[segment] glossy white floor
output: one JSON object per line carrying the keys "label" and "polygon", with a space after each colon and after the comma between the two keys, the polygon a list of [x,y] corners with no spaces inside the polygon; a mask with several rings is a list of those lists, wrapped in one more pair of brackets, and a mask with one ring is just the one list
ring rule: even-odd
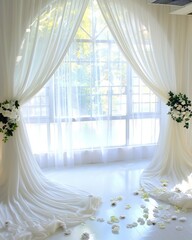
{"label": "glossy white floor", "polygon": [[[140,189],[139,182],[140,175],[142,171],[146,166],[147,162],[140,161],[137,163],[127,163],[123,162],[107,164],[96,164],[67,169],[63,170],[45,171],[45,174],[53,180],[65,184],[74,186],[87,191],[94,195],[101,196],[103,202],[94,219],[88,221],[74,228],[69,236],[64,236],[63,231],[60,230],[48,238],[48,240],[80,240],[83,233],[89,233],[89,240],[124,240],[128,239],[133,240],[192,240],[192,211],[188,211],[186,212],[164,203],[155,201],[154,199],[149,198],[149,201],[146,201],[139,195],[132,194]],[[137,220],[140,218],[146,219],[147,218],[153,221],[153,225],[148,225],[147,221],[143,222]],[[119,233],[112,233],[112,228],[115,223],[119,228]],[[116,199],[116,206],[111,206],[111,200]],[[108,222],[109,220],[115,221],[119,218],[119,222],[110,224]],[[137,226],[131,228],[127,224],[132,224],[137,222]],[[119,217],[124,215],[125,219]]]}

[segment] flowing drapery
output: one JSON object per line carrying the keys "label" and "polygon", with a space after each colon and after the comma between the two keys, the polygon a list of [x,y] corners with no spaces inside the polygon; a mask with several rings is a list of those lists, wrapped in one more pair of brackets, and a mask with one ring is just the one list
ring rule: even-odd
{"label": "flowing drapery", "polygon": [[[190,98],[192,97],[191,78],[191,73],[192,49],[191,45],[192,31],[191,27],[192,21],[188,16],[176,16],[169,13],[169,7],[161,6],[153,6],[142,0],[122,0],[118,1],[114,0],[98,0],[99,5],[111,31],[123,53],[144,81],[165,103],[168,99],[168,92],[171,91],[175,93],[184,93]],[[168,109],[164,103],[164,109],[162,113],[162,122],[158,148],[153,160],[148,167],[143,173],[141,179],[141,183],[144,188],[153,195],[161,199],[183,207],[192,207],[191,195],[190,176],[192,168],[191,138],[191,134],[188,134],[181,124],[176,123],[167,116]],[[166,179],[168,183],[168,191],[161,187],[161,179]],[[173,188],[181,182],[180,189],[185,184],[183,191]]]}
{"label": "flowing drapery", "polygon": [[[29,99],[42,87],[55,71],[64,56],[77,29],[87,5],[87,1],[58,1],[2,0],[0,3],[0,72],[0,101],[11,100],[18,100],[21,106]],[[21,114],[18,128],[14,133],[13,137],[9,139],[6,143],[0,142],[1,153],[0,158],[1,169],[0,174],[0,213],[1,217],[0,224],[1,229],[0,236],[3,239],[43,239],[52,233],[59,227],[66,228],[77,224],[83,221],[93,214],[99,205],[100,199],[92,196],[85,192],[77,190],[67,186],[59,186],[48,181],[42,173],[33,158]]]}
{"label": "flowing drapery", "polygon": [[96,1],[91,0],[85,12],[84,16],[72,43],[65,57],[55,73],[45,86],[27,104],[23,106],[23,112],[27,123],[26,124],[33,153],[39,164],[42,168],[49,167],[55,167],[70,166],[82,164],[103,162],[106,163],[116,161],[138,161],[138,159],[149,158],[151,157],[155,149],[159,131],[159,114],[160,104],[157,98],[143,83],[124,58],[109,30]]}

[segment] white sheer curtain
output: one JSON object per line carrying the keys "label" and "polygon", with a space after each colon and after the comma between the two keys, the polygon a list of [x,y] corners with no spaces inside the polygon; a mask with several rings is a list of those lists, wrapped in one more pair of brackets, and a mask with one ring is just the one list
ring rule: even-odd
{"label": "white sheer curtain", "polygon": [[90,1],[79,28],[76,34],[69,50],[60,66],[53,76],[42,90],[24,106],[24,114],[27,121],[27,128],[33,152],[37,159],[40,167],[60,167],[91,163],[119,161],[137,161],[143,158],[149,158],[153,155],[157,140],[159,131],[159,116],[160,104],[158,100],[147,87],[143,84],[122,55],[109,30],[96,1]]}
{"label": "white sheer curtain", "polygon": [[[175,93],[184,93],[190,98],[192,98],[191,78],[191,72],[192,50],[191,45],[192,31],[191,27],[192,19],[187,16],[175,16],[169,14],[169,8],[164,6],[156,6],[148,4],[148,1],[138,0],[98,0],[99,5],[111,31],[122,51],[137,72],[149,87],[166,103],[168,99],[168,92],[171,91]],[[191,133],[188,134],[181,124],[176,123],[166,116],[168,109],[165,105],[162,117],[162,123],[158,149],[152,162],[142,175],[141,182],[142,186],[153,195],[159,198],[183,207],[192,207],[191,194],[187,194],[191,192],[190,181],[190,176],[192,168],[191,139]],[[162,189],[160,180],[163,178],[169,180],[168,190]],[[174,190],[174,186],[179,183],[183,183],[183,187],[179,193]]]}
{"label": "white sheer curtain", "polygon": [[[0,98],[1,102],[7,100],[19,100],[20,106],[36,93],[45,83],[53,73],[64,56],[77,29],[87,4],[86,0],[55,1],[3,0],[0,3]],[[65,229],[83,221],[95,212],[98,206],[100,199],[91,196],[87,193],[65,186],[59,186],[48,181],[43,175],[33,158],[22,120],[22,116],[20,116],[19,126],[12,137],[6,143],[0,142],[1,155],[0,156],[1,163],[0,174],[0,225],[1,229],[0,236],[1,239],[43,239],[52,233],[61,226]]]}

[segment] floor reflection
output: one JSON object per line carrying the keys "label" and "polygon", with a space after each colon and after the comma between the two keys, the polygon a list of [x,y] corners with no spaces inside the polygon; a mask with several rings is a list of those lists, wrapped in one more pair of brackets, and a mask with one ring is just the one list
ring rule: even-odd
{"label": "floor reflection", "polygon": [[[130,163],[121,162],[117,163],[107,164],[98,164],[83,166],[78,168],[55,171],[45,171],[46,175],[52,179],[61,183],[71,185],[83,190],[91,192],[92,194],[101,196],[103,201],[102,205],[94,219],[90,219],[85,223],[74,228],[70,236],[64,236],[61,230],[47,239],[50,240],[59,240],[63,239],[72,240],[80,240],[83,233],[89,233],[90,240],[126,240],[124,239],[139,240],[190,240],[192,235],[192,228],[191,224],[192,220],[192,211],[184,211],[171,205],[165,203],[151,198],[143,199],[142,196],[135,194],[140,188],[140,176],[143,170],[146,166],[147,162]],[[112,226],[115,224],[119,226],[119,233],[112,233]],[[114,219],[119,219],[119,221],[110,223],[112,216],[116,217]],[[112,206],[111,202],[115,200],[117,205]],[[128,226],[134,223],[137,225],[133,227]],[[144,219],[144,223],[138,220],[141,218]],[[149,219],[153,222],[150,224]],[[125,216],[125,218],[121,218],[121,216]]]}

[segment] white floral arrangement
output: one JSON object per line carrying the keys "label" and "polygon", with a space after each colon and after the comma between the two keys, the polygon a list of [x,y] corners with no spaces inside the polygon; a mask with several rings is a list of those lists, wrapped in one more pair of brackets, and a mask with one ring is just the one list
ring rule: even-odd
{"label": "white floral arrangement", "polygon": [[175,94],[174,93],[170,91],[169,94],[169,98],[167,104],[170,108],[170,111],[167,113],[171,115],[172,119],[179,123],[184,123],[184,128],[189,128],[189,123],[190,119],[192,116],[191,106],[191,102],[186,95],[181,93]]}
{"label": "white floral arrangement", "polygon": [[19,105],[19,104],[17,100],[16,101],[12,100],[8,101],[9,100],[5,100],[5,101],[0,103],[0,133],[4,134],[3,135],[3,142],[7,142],[8,138],[11,136],[13,136],[13,132],[15,131],[18,126],[17,121],[18,123],[19,117],[18,111]]}

